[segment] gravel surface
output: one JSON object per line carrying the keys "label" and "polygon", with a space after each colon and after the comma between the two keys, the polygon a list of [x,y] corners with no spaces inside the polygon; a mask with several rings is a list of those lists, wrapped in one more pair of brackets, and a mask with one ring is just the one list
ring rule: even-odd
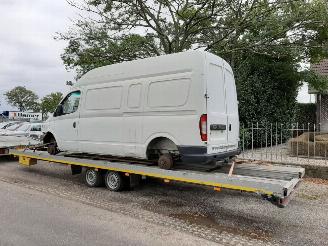
{"label": "gravel surface", "polygon": [[71,176],[69,168],[64,165],[44,163],[31,167],[18,166],[16,161],[1,160],[0,165],[0,181],[38,191],[43,192],[66,199],[72,200],[113,212],[179,231],[188,233],[201,238],[224,245],[327,245],[328,237],[328,185],[326,181],[315,179],[305,179],[300,186],[289,205],[283,209],[277,207],[266,201],[261,199],[259,195],[232,191],[216,192],[208,188],[199,186],[172,182],[167,184],[157,180],[149,180],[133,190],[118,193],[110,192],[104,188],[88,188],[83,184],[83,175]]}

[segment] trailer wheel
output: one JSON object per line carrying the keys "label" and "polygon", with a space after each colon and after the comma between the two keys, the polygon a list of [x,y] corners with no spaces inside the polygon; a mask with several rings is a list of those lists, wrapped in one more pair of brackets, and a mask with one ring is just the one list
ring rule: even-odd
{"label": "trailer wheel", "polygon": [[171,154],[164,154],[160,156],[158,160],[158,166],[163,169],[167,169],[167,170],[172,168],[174,163],[173,159]]}
{"label": "trailer wheel", "polygon": [[125,181],[121,173],[113,171],[107,171],[104,179],[106,187],[111,191],[119,191],[123,190],[124,186],[124,181]]}
{"label": "trailer wheel", "polygon": [[87,186],[92,187],[100,187],[103,182],[103,175],[101,174],[102,173],[91,168],[88,168],[85,173],[85,181],[87,185]]}

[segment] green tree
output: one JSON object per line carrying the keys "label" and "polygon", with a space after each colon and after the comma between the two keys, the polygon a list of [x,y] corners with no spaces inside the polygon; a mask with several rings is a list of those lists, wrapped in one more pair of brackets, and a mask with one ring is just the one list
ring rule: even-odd
{"label": "green tree", "polygon": [[238,95],[240,103],[241,120],[245,122],[257,120],[261,117],[267,117],[274,121],[273,115],[279,119],[291,116],[293,104],[301,81],[307,81],[316,88],[323,90],[327,89],[327,79],[316,76],[310,71],[301,71],[299,66],[300,62],[316,62],[328,56],[328,2],[324,0],[312,0],[308,1],[294,0],[283,1],[279,0],[210,0],[206,1],[194,0],[176,0],[172,1],[164,0],[85,0],[80,4],[71,0],[67,0],[70,4],[86,14],[77,20],[68,33],[57,34],[57,38],[68,41],[68,45],[62,55],[64,63],[68,69],[75,69],[79,77],[91,69],[101,66],[128,60],[183,51],[189,49],[204,49],[221,56],[230,63],[236,76]]}
{"label": "green tree", "polygon": [[69,43],[62,57],[65,64],[68,68],[76,68],[80,75],[95,67],[132,59],[177,52],[193,48],[194,49],[202,48],[223,56],[234,68],[240,59],[244,58],[246,54],[261,54],[273,57],[280,57],[288,55],[293,55],[295,63],[304,60],[318,60],[328,55],[328,3],[324,0],[303,1],[297,0],[282,1],[278,0],[248,0],[228,0],[222,1],[210,0],[206,1],[194,0],[179,0],[175,1],[161,0],[138,0],[134,1],[124,0],[86,0],[81,5],[71,0],[67,2],[79,9],[87,12],[85,18],[80,18],[69,32],[57,35],[57,38],[67,40]]}
{"label": "green tree", "polygon": [[47,114],[50,113],[54,112],[58,104],[59,104],[63,97],[63,94],[60,92],[56,92],[45,96],[41,99],[41,104],[40,104],[42,115],[43,113],[43,118],[46,118]]}
{"label": "green tree", "polygon": [[8,103],[9,104],[17,108],[21,111],[25,111],[30,110],[34,112],[38,111],[38,97],[33,91],[29,90],[22,86],[18,86],[4,94]]}

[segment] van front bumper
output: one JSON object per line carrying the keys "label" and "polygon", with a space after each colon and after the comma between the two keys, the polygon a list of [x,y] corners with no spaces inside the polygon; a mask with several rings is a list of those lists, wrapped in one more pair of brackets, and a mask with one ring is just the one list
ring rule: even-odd
{"label": "van front bumper", "polygon": [[238,149],[227,151],[221,152],[219,153],[207,154],[207,147],[205,146],[177,146],[181,157],[182,162],[187,163],[207,163],[215,161],[219,161],[229,157],[232,157],[240,154],[241,153],[240,149]]}

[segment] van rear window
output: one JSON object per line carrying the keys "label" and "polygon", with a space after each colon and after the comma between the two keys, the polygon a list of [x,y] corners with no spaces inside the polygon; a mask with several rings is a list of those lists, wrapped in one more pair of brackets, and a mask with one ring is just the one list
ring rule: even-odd
{"label": "van rear window", "polygon": [[100,88],[95,89],[91,89],[87,91],[86,96],[85,108],[89,110],[113,109],[120,109],[121,107],[122,95],[122,87],[120,86],[116,86],[112,87]]}
{"label": "van rear window", "polygon": [[189,95],[190,79],[174,79],[176,80],[154,82],[150,83],[148,93],[148,107],[176,107],[185,105],[187,101]]}

